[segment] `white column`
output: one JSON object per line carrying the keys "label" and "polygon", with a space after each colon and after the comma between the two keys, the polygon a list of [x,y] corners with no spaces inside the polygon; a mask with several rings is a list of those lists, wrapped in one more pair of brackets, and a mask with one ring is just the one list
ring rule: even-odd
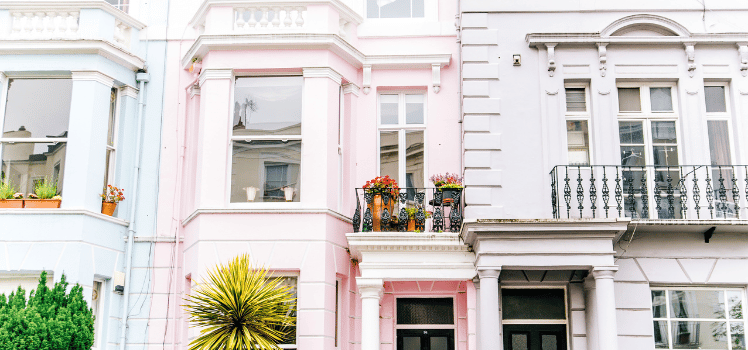
{"label": "white column", "polygon": [[480,329],[479,342],[482,346],[481,350],[502,350],[503,346],[503,341],[501,333],[500,315],[499,288],[498,280],[500,272],[500,268],[478,270],[478,275],[480,279],[480,305],[481,309],[479,318]]}
{"label": "white column", "polygon": [[598,333],[597,324],[595,280],[594,280],[591,275],[586,278],[584,283],[585,295],[586,319],[587,350],[598,350]]}
{"label": "white column", "polygon": [[362,300],[362,304],[361,327],[362,331],[361,338],[361,350],[380,350],[380,302],[383,292],[383,279],[362,278],[358,277],[357,282],[360,296]]}
{"label": "white column", "polygon": [[615,302],[614,285],[614,275],[618,268],[615,266],[597,266],[593,268],[592,273],[595,279],[598,338],[599,349],[612,350],[617,350],[617,331]]}
{"label": "white column", "polygon": [[481,350],[481,344],[480,337],[481,335],[480,330],[480,326],[481,322],[480,321],[481,314],[480,291],[481,293],[480,284],[480,279],[476,276],[473,280],[476,292],[476,324],[475,328],[476,336],[476,350]]}

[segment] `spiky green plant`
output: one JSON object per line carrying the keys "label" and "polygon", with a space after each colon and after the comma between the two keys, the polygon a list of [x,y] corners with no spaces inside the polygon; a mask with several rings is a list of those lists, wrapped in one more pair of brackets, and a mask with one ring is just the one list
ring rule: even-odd
{"label": "spiky green plant", "polygon": [[0,199],[9,199],[13,198],[14,194],[16,193],[16,189],[10,181],[6,181],[8,182],[0,182]]}
{"label": "spiky green plant", "polygon": [[57,195],[57,181],[51,181],[45,177],[44,180],[36,185],[34,191],[37,196],[41,199],[51,199]]}
{"label": "spiky green plant", "polygon": [[295,322],[294,312],[295,306],[295,297],[290,287],[281,285],[281,279],[271,277],[265,268],[252,268],[248,255],[242,255],[233,259],[226,265],[220,264],[208,272],[207,278],[192,289],[191,294],[185,299],[188,303],[185,307],[193,326],[201,327],[200,336],[190,343],[189,350],[233,350],[256,349],[280,349],[277,344],[285,339]]}

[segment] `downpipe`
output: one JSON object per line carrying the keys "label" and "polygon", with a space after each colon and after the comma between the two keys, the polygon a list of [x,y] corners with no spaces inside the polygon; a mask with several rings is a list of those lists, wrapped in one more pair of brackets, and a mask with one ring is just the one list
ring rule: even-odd
{"label": "downpipe", "polygon": [[135,147],[135,164],[133,173],[132,186],[133,191],[128,229],[127,245],[125,261],[126,261],[125,278],[125,284],[122,307],[122,324],[120,340],[120,349],[125,350],[126,344],[127,329],[130,288],[130,283],[132,264],[133,248],[133,244],[135,232],[135,220],[138,186],[139,174],[141,158],[142,128],[143,115],[145,107],[145,83],[149,82],[150,78],[150,73],[136,73],[136,80],[139,84],[137,129],[137,141]]}

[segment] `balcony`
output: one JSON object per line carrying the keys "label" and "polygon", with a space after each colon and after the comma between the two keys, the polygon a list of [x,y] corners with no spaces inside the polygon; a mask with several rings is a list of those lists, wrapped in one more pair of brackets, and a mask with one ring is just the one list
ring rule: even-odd
{"label": "balcony", "polygon": [[442,232],[447,231],[455,233],[460,231],[463,218],[461,203],[462,189],[441,190],[434,188],[402,188],[395,192],[368,188],[356,188],[356,208],[353,220],[353,232],[405,232],[409,231],[422,232]]}
{"label": "balcony", "polygon": [[670,166],[649,165],[641,166],[604,165],[590,166],[561,165],[553,168],[551,172],[551,199],[554,218],[611,218],[628,217],[634,220],[650,221],[657,220],[732,220],[748,218],[748,165],[692,165]]}

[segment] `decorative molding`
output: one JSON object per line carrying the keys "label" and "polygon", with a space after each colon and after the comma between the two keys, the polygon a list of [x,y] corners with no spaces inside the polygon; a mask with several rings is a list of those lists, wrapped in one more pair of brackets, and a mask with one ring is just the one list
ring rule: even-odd
{"label": "decorative molding", "polygon": [[748,76],[748,42],[741,42],[737,43],[739,56],[740,62],[739,60],[740,66],[739,64],[741,75],[744,77]]}
{"label": "decorative molding", "polygon": [[197,209],[181,222],[184,227],[191,221],[201,215],[212,214],[322,214],[329,215],[348,224],[352,223],[351,218],[330,209],[304,208],[284,208],[276,206],[272,208],[256,206],[253,205],[254,208],[213,209]]}
{"label": "decorative molding", "polygon": [[559,91],[559,90],[552,91],[546,90],[545,90],[547,95],[557,95]]}
{"label": "decorative molding", "polygon": [[741,95],[748,95],[748,90],[739,89],[740,96]]}
{"label": "decorative molding", "polygon": [[364,58],[363,64],[369,64],[375,69],[417,69],[431,67],[437,64],[441,67],[447,67],[451,61],[451,54],[416,54],[414,55],[365,55]]}
{"label": "decorative molding", "polygon": [[646,26],[663,28],[679,36],[689,37],[691,34],[684,26],[668,18],[660,16],[648,14],[637,14],[618,19],[609,25],[600,32],[600,37],[609,37],[620,30],[628,27],[637,26],[637,27]]}
{"label": "decorative molding", "polygon": [[598,90],[598,94],[602,95],[606,95],[610,94],[611,91],[609,90],[606,91]]}
{"label": "decorative molding", "polygon": [[343,87],[343,93],[346,94],[352,94],[358,97],[360,94],[360,89],[356,84],[352,83],[347,83],[342,85]]}
{"label": "decorative molding", "polygon": [[599,66],[601,78],[606,76],[607,66],[607,48],[606,50],[607,43],[597,43],[598,48],[599,62]]}
{"label": "decorative molding", "polygon": [[67,54],[74,52],[77,54],[96,54],[124,67],[129,70],[134,71],[144,68],[146,62],[139,57],[107,41],[91,39],[83,40],[0,40],[0,55],[39,54]]}
{"label": "decorative molding", "polygon": [[335,82],[336,84],[340,85],[342,82],[342,75],[332,69],[328,67],[323,67],[319,68],[303,68],[303,78],[328,78]]}
{"label": "decorative molding", "polygon": [[190,93],[190,98],[195,98],[193,97],[198,96],[201,94],[201,90],[199,85],[197,84],[192,84],[188,89],[189,95]]}
{"label": "decorative molding", "polygon": [[29,220],[38,220],[39,216],[52,217],[60,217],[70,215],[84,215],[114,224],[125,227],[129,225],[128,221],[115,217],[110,216],[97,212],[81,209],[66,209],[62,208],[48,209],[32,209],[26,208],[24,209],[3,209],[0,213],[0,218],[6,215],[30,215]]}
{"label": "decorative molding", "polygon": [[110,88],[114,86],[114,79],[100,72],[96,71],[72,71],[72,79],[75,83],[75,81],[94,81],[100,83],[105,86]]}
{"label": "decorative molding", "polygon": [[432,84],[434,91],[434,93],[439,93],[440,89],[440,64],[432,64]]}
{"label": "decorative molding", "polygon": [[694,34],[690,37],[674,36],[625,36],[603,37],[597,33],[538,33],[536,34],[527,34],[525,38],[530,47],[539,47],[547,44],[554,43],[560,45],[572,44],[577,45],[585,44],[596,45],[600,43],[611,44],[640,45],[659,45],[670,44],[674,45],[687,43],[702,44],[732,44],[748,41],[748,34],[719,33],[701,34]]}
{"label": "decorative molding", "polygon": [[371,72],[372,68],[371,65],[364,65],[363,68],[363,83],[362,81],[363,89],[363,93],[367,95],[370,91],[371,85]]}
{"label": "decorative molding", "polygon": [[494,266],[490,267],[478,267],[477,270],[478,278],[482,280],[482,279],[487,278],[493,279],[494,278],[498,279],[500,275],[501,271],[501,267],[497,267]]}
{"label": "decorative molding", "polygon": [[689,77],[693,78],[695,74],[696,67],[695,60],[695,43],[691,42],[687,42],[689,43],[684,43],[685,51],[688,62],[687,68],[688,70]]}
{"label": "decorative molding", "polygon": [[615,274],[618,270],[618,266],[595,266],[592,270],[592,274],[595,279],[613,279]]}
{"label": "decorative molding", "polygon": [[547,49],[548,69],[548,73],[550,77],[553,77],[556,69],[555,54],[555,49],[556,43],[546,43],[543,45],[545,45]]}
{"label": "decorative molding", "polygon": [[213,68],[209,69],[203,69],[200,74],[198,79],[200,87],[204,84],[206,80],[227,79],[232,79],[233,75],[233,70],[229,68],[225,69],[218,69]]}
{"label": "decorative molding", "polygon": [[1,6],[3,10],[30,12],[69,11],[79,11],[82,9],[95,9],[102,10],[112,15],[115,19],[140,30],[147,26],[125,12],[118,9],[106,2],[96,0],[82,1],[33,1],[23,0],[21,1],[3,1]]}
{"label": "decorative molding", "polygon": [[137,99],[139,92],[137,88],[126,85],[122,87],[121,87],[119,92],[120,96],[124,97],[128,97],[133,99]]}
{"label": "decorative molding", "polygon": [[384,287],[384,283],[383,279],[377,278],[370,278],[356,277],[356,284],[359,290],[359,294],[361,299],[380,299],[383,295]]}
{"label": "decorative molding", "polygon": [[692,95],[694,95],[698,94],[698,90],[686,90],[687,94]]}

